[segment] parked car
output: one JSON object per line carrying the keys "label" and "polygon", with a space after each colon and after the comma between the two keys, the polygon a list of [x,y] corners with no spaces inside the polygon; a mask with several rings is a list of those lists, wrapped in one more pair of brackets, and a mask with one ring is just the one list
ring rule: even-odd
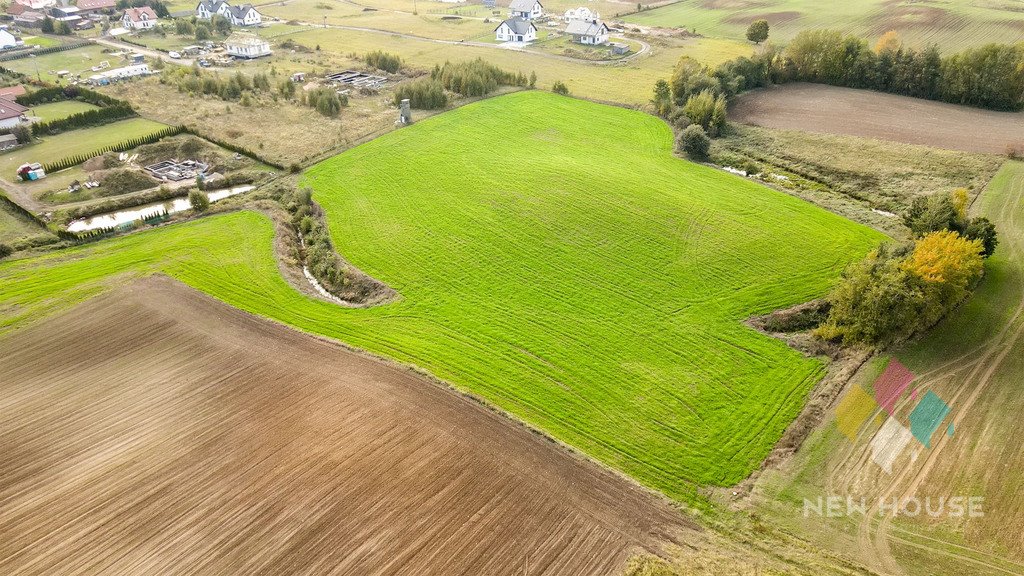
{"label": "parked car", "polygon": [[175,59],[179,59],[182,57],[180,53],[176,51],[170,51],[168,54],[170,58]]}
{"label": "parked car", "polygon": [[211,65],[210,61],[209,61],[205,59],[199,59],[198,64],[202,67],[210,67]]}

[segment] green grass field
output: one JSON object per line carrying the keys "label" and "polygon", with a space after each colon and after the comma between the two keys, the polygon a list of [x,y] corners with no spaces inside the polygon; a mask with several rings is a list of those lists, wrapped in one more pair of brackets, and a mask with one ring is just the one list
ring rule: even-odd
{"label": "green grass field", "polygon": [[106,146],[153,133],[167,127],[163,124],[142,118],[134,118],[96,127],[69,131],[53,136],[47,136],[33,144],[19,148],[9,153],[0,154],[0,170],[6,179],[14,179],[16,170],[21,164],[34,162],[51,163],[72,155],[88,153]]}
{"label": "green grass field", "polygon": [[5,67],[33,78],[37,77],[47,82],[54,83],[67,83],[69,78],[60,79],[55,72],[66,70],[72,74],[81,75],[84,79],[93,74],[90,68],[97,65],[103,61],[108,61],[111,67],[118,67],[123,61],[104,52],[104,47],[97,45],[91,45],[80,48],[33,57],[22,58],[4,63]]}
{"label": "green grass field", "polygon": [[37,117],[46,122],[65,118],[74,114],[79,113],[99,108],[96,106],[88,103],[70,100],[57,102],[35,106],[31,108],[28,114]]}
{"label": "green grass field", "polygon": [[766,18],[771,25],[771,40],[785,43],[803,29],[839,27],[845,31],[875,39],[888,30],[896,29],[907,43],[920,47],[934,43],[945,51],[954,51],[991,42],[1015,43],[1024,40],[1024,14],[1014,2],[942,0],[923,2],[911,0],[863,0],[841,3],[824,0],[682,0],[677,3],[625,17],[627,22],[645,25],[693,29],[706,36],[742,39],[749,23],[758,18]]}
{"label": "green grass field", "polygon": [[536,92],[524,92],[472,104],[371,141],[310,169],[306,180],[327,212],[335,243],[354,264],[398,289],[400,302],[367,310],[345,309],[301,296],[281,278],[271,251],[272,227],[263,216],[245,211],[171,227],[40,258],[0,265],[0,308],[15,310],[0,320],[1,331],[101,291],[113,277],[165,272],[240,308],[418,366],[486,399],[591,455],[678,499],[694,501],[696,485],[736,483],[754,469],[801,407],[805,394],[824,371],[821,364],[743,326],[743,318],[822,295],[847,261],[859,257],[881,239],[881,235],[801,201],[722,172],[673,158],[671,132],[660,120],[640,113]]}

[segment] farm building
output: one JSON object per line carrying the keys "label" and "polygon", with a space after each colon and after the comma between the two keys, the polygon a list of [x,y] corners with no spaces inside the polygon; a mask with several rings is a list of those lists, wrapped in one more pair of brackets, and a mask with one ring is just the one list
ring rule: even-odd
{"label": "farm building", "polygon": [[602,22],[598,20],[585,21],[575,20],[569,23],[566,29],[566,33],[572,37],[572,41],[578,43],[588,45],[602,45],[607,43],[609,39],[609,28]]}
{"label": "farm building", "polygon": [[15,127],[22,122],[24,113],[29,109],[10,100],[0,99],[0,129],[7,129]]}
{"label": "farm building", "polygon": [[599,13],[586,7],[580,7],[578,8],[566,10],[563,17],[564,22],[568,23],[575,20],[586,21],[596,20],[600,18]]}
{"label": "farm building", "polygon": [[46,17],[43,13],[31,10],[25,10],[20,14],[14,17],[14,22],[17,26],[33,28],[39,28]]}
{"label": "farm building", "polygon": [[521,18],[511,18],[502,22],[495,30],[497,41],[508,42],[528,42],[536,40],[537,34],[537,27],[531,22]]}
{"label": "farm building", "polygon": [[77,5],[80,14],[107,13],[112,12],[116,6],[116,0],[78,0]]}
{"label": "farm building", "polygon": [[612,54],[617,55],[623,55],[627,54],[630,50],[629,44],[614,42],[609,43]]}
{"label": "farm building", "polygon": [[24,45],[23,41],[7,30],[0,30],[0,50],[8,49]]}
{"label": "farm building", "polygon": [[271,55],[270,43],[252,34],[243,34],[237,33],[231,35],[223,44],[228,55],[239,58],[257,58]]}
{"label": "farm building", "polygon": [[539,0],[512,0],[509,13],[510,19],[519,18],[526,20],[531,20],[539,18],[543,15],[543,7]]}
{"label": "farm building", "polygon": [[5,151],[17,147],[18,145],[17,137],[12,134],[7,134],[3,135],[0,135],[0,151]]}
{"label": "farm building", "polygon": [[151,7],[143,6],[144,7],[128,8],[124,13],[122,19],[122,26],[129,30],[143,30],[152,28],[156,25],[158,18],[155,12]]}
{"label": "farm building", "polygon": [[24,85],[19,84],[14,86],[8,87],[0,88],[0,99],[6,99],[4,100],[14,101],[16,97],[27,94],[27,90]]}
{"label": "farm building", "polygon": [[122,80],[151,74],[148,65],[143,63],[110,70],[89,77],[89,82],[95,85],[106,85],[118,80]]}
{"label": "farm building", "polygon": [[56,0],[15,0],[16,3],[20,4],[31,11],[41,11],[57,4]]}

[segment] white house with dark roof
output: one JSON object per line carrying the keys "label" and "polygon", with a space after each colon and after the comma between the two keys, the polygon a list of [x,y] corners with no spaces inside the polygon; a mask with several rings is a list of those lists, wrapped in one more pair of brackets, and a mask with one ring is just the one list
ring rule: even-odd
{"label": "white house with dark roof", "polygon": [[144,30],[153,28],[157,24],[158,19],[157,15],[151,7],[147,6],[131,8],[126,9],[122,17],[122,26],[129,30]]}
{"label": "white house with dark roof", "polygon": [[500,42],[530,42],[536,40],[538,31],[535,25],[530,21],[520,18],[511,18],[502,22],[495,30],[496,40]]}
{"label": "white house with dark roof", "polygon": [[539,0],[512,0],[510,4],[510,10],[509,14],[510,18],[520,18],[526,20],[533,20],[539,18],[543,15],[543,6]]}
{"label": "white house with dark roof", "polygon": [[229,6],[228,10],[229,18],[233,26],[257,26],[261,24],[262,20],[261,14],[250,4],[246,4],[239,6]]}
{"label": "white house with dark roof", "polygon": [[572,41],[578,43],[586,45],[601,45],[606,44],[609,40],[609,27],[599,20],[584,21],[576,20],[572,20],[566,28],[566,33],[572,37]]}
{"label": "white house with dark roof", "polygon": [[224,17],[234,26],[244,27],[253,26],[259,26],[262,22],[262,15],[255,7],[250,4],[245,4],[238,6],[232,6],[227,2],[223,0],[203,0],[196,6],[196,14],[197,18],[207,20],[211,19],[213,15],[218,14]]}
{"label": "white house with dark roof", "polygon": [[203,0],[196,6],[196,15],[198,19],[208,20],[212,18],[214,14],[219,14],[223,15],[226,10],[227,3],[220,0]]}

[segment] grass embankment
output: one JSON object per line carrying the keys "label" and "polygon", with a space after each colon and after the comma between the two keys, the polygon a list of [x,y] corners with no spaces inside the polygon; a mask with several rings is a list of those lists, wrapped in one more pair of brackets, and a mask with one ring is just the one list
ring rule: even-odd
{"label": "grass embankment", "polygon": [[[910,575],[960,572],[965,574],[1018,573],[1024,569],[1024,546],[1018,536],[1024,512],[1024,497],[1017,487],[1024,455],[1024,445],[1013,440],[1024,434],[1024,397],[1019,393],[1024,371],[1024,317],[1021,313],[1024,299],[1024,223],[1021,219],[1024,196],[1024,162],[1008,162],[1003,166],[973,206],[972,214],[989,217],[999,229],[1001,244],[986,264],[986,276],[973,297],[922,339],[889,352],[866,367],[854,382],[868,389],[890,358],[897,358],[919,376],[911,386],[921,394],[931,389],[953,409],[943,424],[955,421],[955,434],[950,438],[933,437],[932,449],[922,449],[916,460],[910,460],[910,448],[903,450],[890,477],[870,462],[871,442],[878,424],[865,424],[855,445],[838,432],[832,417],[809,440],[788,471],[767,476],[763,501],[770,515],[811,540],[845,548],[848,553],[871,563],[878,552],[850,538],[858,518],[803,520],[800,516],[802,498],[850,493],[872,499],[890,489],[896,495],[920,477],[914,492],[921,499],[932,497],[934,510],[939,496],[983,496],[983,518],[906,517],[885,528],[892,555]],[[905,426],[908,412],[916,403],[905,397],[895,416]]]}
{"label": "grass embankment", "polygon": [[700,0],[682,0],[673,4],[626,17],[627,22],[645,25],[667,27],[684,27],[706,36],[742,39],[749,24],[756,19],[765,18],[771,25],[771,40],[785,43],[801,30],[834,27],[840,22],[845,32],[874,38],[888,30],[896,30],[906,42],[920,47],[935,43],[945,51],[954,51],[991,42],[1014,43],[1020,41],[1020,27],[1024,21],[1024,13],[1010,3],[986,2],[966,2],[920,3],[904,0],[861,0],[856,2],[838,3],[827,0],[769,0],[754,2],[708,2]]}
{"label": "grass embankment", "polygon": [[694,502],[698,485],[735,483],[756,467],[801,407],[807,392],[823,372],[821,364],[743,326],[745,317],[822,295],[847,261],[858,258],[881,239],[879,234],[796,199],[722,172],[676,159],[670,154],[671,132],[661,120],[635,112],[536,92],[524,92],[476,103],[374,140],[312,168],[307,179],[327,213],[335,244],[351,262],[400,291],[402,301],[370,310],[353,310],[306,298],[288,286],[278,272],[272,252],[272,226],[261,215],[245,212],[201,220],[37,259],[0,265],[0,303],[14,310],[0,321],[1,331],[95,293],[117,274],[167,273],[240,308],[415,365],[483,397],[562,440],[676,498]]}

